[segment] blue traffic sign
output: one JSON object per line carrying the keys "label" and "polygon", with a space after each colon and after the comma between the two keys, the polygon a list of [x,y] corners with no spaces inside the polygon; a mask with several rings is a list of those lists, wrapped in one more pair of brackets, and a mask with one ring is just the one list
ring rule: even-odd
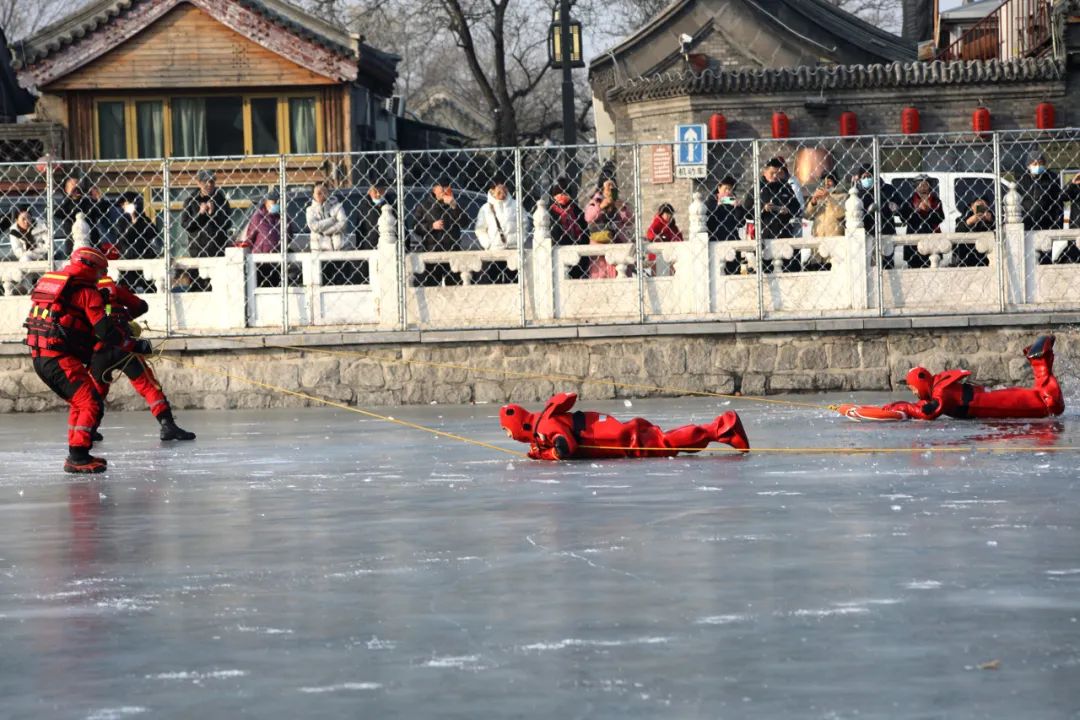
{"label": "blue traffic sign", "polygon": [[705,141],[707,137],[705,124],[686,124],[684,125],[676,125],[676,165],[706,165],[706,146]]}

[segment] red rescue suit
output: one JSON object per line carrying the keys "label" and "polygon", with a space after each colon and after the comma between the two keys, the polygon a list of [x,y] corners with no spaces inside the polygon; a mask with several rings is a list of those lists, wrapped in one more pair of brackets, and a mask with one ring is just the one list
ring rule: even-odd
{"label": "red rescue suit", "polygon": [[[125,351],[113,345],[100,342],[95,346],[91,366],[91,376],[103,402],[107,398],[115,372],[122,372],[128,377],[133,387],[144,399],[155,418],[169,411],[170,407],[159,383],[150,367],[141,356]],[[125,287],[116,283],[111,277],[107,276],[98,281],[98,287],[108,299],[107,309],[118,332],[128,339],[133,339],[129,322],[149,311],[147,303]]]}
{"label": "red rescue suit", "polygon": [[932,376],[925,368],[915,368],[908,373],[906,380],[919,399],[917,403],[897,402],[886,405],[884,409],[901,411],[913,419],[932,420],[943,414],[956,418],[990,419],[995,418],[1039,418],[1061,414],[1064,410],[1064,401],[1059,384],[1053,374],[1053,338],[1051,335],[1037,358],[1025,351],[1034,373],[1034,383],[1032,388],[1009,388],[988,391],[984,386],[963,382],[971,373],[965,370],[950,370]]}
{"label": "red rescue suit", "polygon": [[552,460],[593,458],[664,457],[675,456],[678,452],[704,449],[711,442],[721,442],[743,451],[750,449],[741,421],[735,412],[726,412],[707,425],[686,425],[666,432],[641,417],[624,422],[597,412],[571,410],[578,397],[573,393],[559,393],[550,398],[545,408],[539,413],[531,413],[519,405],[504,405],[500,411],[500,423],[510,437],[530,445],[528,456],[534,459]]}
{"label": "red rescue suit", "polygon": [[106,313],[103,299],[97,288],[99,268],[79,259],[85,255],[95,262],[104,262],[104,257],[90,249],[80,249],[81,255],[59,271],[43,274],[31,294],[32,308],[24,325],[28,331],[26,342],[30,349],[35,371],[48,387],[69,403],[68,447],[86,451],[92,446],[91,432],[100,421],[104,406],[87,370],[95,344],[100,341],[110,344],[125,344],[125,339],[116,331]]}

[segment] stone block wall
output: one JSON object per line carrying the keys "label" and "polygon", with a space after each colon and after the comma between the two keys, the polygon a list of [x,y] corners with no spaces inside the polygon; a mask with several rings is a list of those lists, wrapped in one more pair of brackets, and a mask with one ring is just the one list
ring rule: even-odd
{"label": "stone block wall", "polygon": [[[185,364],[157,360],[157,372],[173,405],[178,409],[274,408],[318,405],[310,399],[245,383],[239,376],[313,396],[360,407],[409,404],[538,403],[558,391],[575,391],[585,399],[687,395],[697,392],[759,394],[903,390],[902,378],[910,367],[921,364],[936,372],[948,368],[969,368],[979,383],[994,385],[1031,383],[1031,373],[1021,349],[1046,328],[968,327],[955,329],[648,336],[588,339],[313,347],[303,353],[278,349],[183,352],[174,356]],[[0,412],[29,412],[60,409],[63,405],[36,377],[26,355],[0,355]],[[1067,392],[1072,379],[1070,349],[1080,347],[1080,328],[1058,327],[1058,374]],[[125,379],[114,383],[109,409],[142,409],[144,405]]]}

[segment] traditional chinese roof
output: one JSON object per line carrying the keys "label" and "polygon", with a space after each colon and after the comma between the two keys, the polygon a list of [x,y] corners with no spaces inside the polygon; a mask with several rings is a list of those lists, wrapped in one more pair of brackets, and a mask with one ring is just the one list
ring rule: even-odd
{"label": "traditional chinese roof", "polygon": [[[18,67],[39,61],[103,28],[140,5],[161,4],[161,0],[96,0],[68,16],[42,29],[31,37],[19,43]],[[341,29],[284,0],[230,0],[235,4],[251,10],[295,34],[347,57],[356,57],[355,41]],[[164,0],[170,8],[186,0]]]}
{"label": "traditional chinese roof", "polygon": [[863,65],[843,65],[773,69],[708,70],[697,75],[684,71],[631,80],[609,91],[608,98],[626,103],[691,95],[713,95],[869,89],[912,88],[931,86],[1014,83],[1063,80],[1065,76],[1064,62],[1044,56],[1037,59],[915,62]]}

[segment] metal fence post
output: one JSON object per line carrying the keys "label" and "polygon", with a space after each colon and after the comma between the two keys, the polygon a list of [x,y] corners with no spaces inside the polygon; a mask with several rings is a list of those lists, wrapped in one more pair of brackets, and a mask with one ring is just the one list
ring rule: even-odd
{"label": "metal fence post", "polygon": [[407,269],[406,258],[408,238],[406,230],[405,211],[404,166],[403,153],[399,150],[395,154],[397,205],[398,238],[397,249],[398,279],[397,296],[399,324],[399,329],[403,331],[408,328],[407,305],[406,296],[409,279],[406,273]]}
{"label": "metal fence post", "polygon": [[172,336],[172,319],[171,315],[172,303],[171,283],[172,277],[171,207],[171,193],[170,160],[165,158],[162,162],[162,181],[163,203],[162,219],[164,276],[164,287],[157,290],[164,293],[165,329],[166,337]]}
{"label": "metal fence post", "polygon": [[764,281],[763,277],[764,265],[763,257],[764,249],[763,231],[761,217],[761,169],[759,141],[755,139],[752,143],[752,158],[753,206],[754,227],[757,251],[757,285],[758,319],[764,319]]}
{"label": "metal fence post", "polygon": [[645,271],[644,234],[642,220],[643,206],[641,182],[640,153],[640,145],[634,144],[632,148],[634,192],[634,204],[635,208],[634,217],[635,246],[637,277],[639,323],[644,324],[646,318],[645,305]]}
{"label": "metal fence post", "polygon": [[518,266],[518,280],[520,315],[520,327],[527,327],[526,275],[525,226],[524,192],[522,166],[522,149],[518,146],[514,151],[514,166],[517,210]]}
{"label": "metal fence post", "polygon": [[995,238],[997,262],[996,260],[999,303],[999,312],[1005,312],[1006,306],[1006,279],[1005,262],[1006,256],[1005,237],[1003,223],[1003,199],[1001,191],[1002,187],[1000,133],[994,132],[992,136],[993,146],[994,218]]}
{"label": "metal fence post", "polygon": [[885,316],[883,280],[884,274],[881,233],[881,169],[880,142],[878,136],[874,136],[872,143],[872,154],[874,187],[873,220],[874,233],[873,244],[873,250],[875,258],[874,267],[876,271],[876,291],[879,317]]}
{"label": "metal fence post", "polygon": [[46,218],[49,242],[48,243],[47,253],[48,265],[51,270],[55,270],[55,243],[54,196],[55,192],[54,175],[54,168],[53,157],[51,153],[46,155]]}
{"label": "metal fence post", "polygon": [[[279,177],[278,181],[279,203],[279,226],[281,262],[280,278],[282,293],[282,332],[288,334],[290,330],[289,325],[289,289],[287,253],[288,249],[288,229],[286,205],[286,155],[279,155]],[[256,278],[258,274],[256,270]]]}

